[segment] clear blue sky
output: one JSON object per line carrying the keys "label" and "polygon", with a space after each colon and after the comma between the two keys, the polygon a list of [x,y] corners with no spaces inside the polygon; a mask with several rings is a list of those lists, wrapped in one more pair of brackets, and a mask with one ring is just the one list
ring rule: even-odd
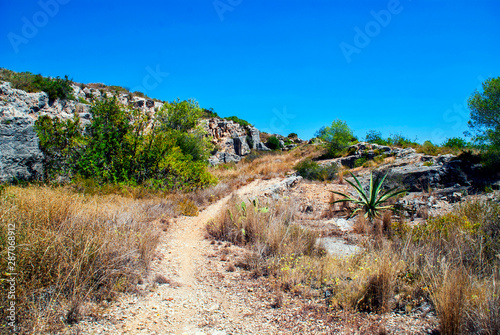
{"label": "clear blue sky", "polygon": [[0,0],[0,66],[17,71],[28,71],[48,76],[68,76],[79,83],[99,82],[141,90],[149,96],[166,100],[195,98],[202,107],[213,108],[221,116],[236,115],[269,132],[287,134],[294,131],[307,140],[316,130],[338,118],[346,121],[360,138],[370,129],[381,131],[385,137],[398,132],[421,141],[429,139],[440,144],[446,137],[459,136],[467,129],[468,112],[465,100],[487,77],[500,77],[500,1],[420,0],[361,1],[313,0],[304,1],[284,0],[129,1],[63,0],[17,1]]}

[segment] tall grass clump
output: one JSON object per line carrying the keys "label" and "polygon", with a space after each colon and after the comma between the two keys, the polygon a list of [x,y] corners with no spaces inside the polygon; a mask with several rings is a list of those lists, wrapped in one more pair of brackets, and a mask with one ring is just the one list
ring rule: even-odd
{"label": "tall grass clump", "polygon": [[393,248],[405,263],[404,277],[409,280],[412,284],[428,291],[428,300],[434,307],[440,323],[440,331],[444,334],[460,334],[464,333],[495,334],[491,329],[497,329],[500,322],[500,315],[498,305],[498,288],[500,256],[499,234],[500,230],[500,205],[496,202],[476,199],[468,201],[456,207],[452,212],[436,217],[430,217],[426,223],[412,228],[404,225],[403,229],[396,224],[396,234],[394,238]]}
{"label": "tall grass clump", "polygon": [[[67,323],[77,322],[86,302],[98,302],[112,299],[116,293],[126,291],[133,287],[147,271],[159,238],[158,231],[149,225],[152,212],[129,199],[118,197],[82,196],[60,188],[30,186],[24,188],[7,186],[0,198],[0,263],[2,270],[2,291],[6,292],[9,284],[5,279],[15,276],[16,285],[17,333],[41,333],[56,332]],[[7,275],[8,239],[8,230],[13,228],[15,235],[15,262],[14,271],[17,275]],[[0,316],[5,321],[8,312],[5,307],[9,302],[7,295],[2,294]]]}

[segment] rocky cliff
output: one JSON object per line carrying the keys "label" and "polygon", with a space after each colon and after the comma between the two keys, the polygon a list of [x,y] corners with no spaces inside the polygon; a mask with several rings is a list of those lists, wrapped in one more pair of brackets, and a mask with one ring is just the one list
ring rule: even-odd
{"label": "rocky cliff", "polygon": [[212,142],[216,147],[217,152],[208,160],[211,165],[216,165],[220,163],[239,162],[243,156],[248,155],[252,149],[257,150],[269,150],[260,140],[260,134],[259,130],[252,126],[243,126],[230,120],[227,120],[216,118],[204,121],[204,126],[212,140]]}
{"label": "rocky cliff", "polygon": [[[35,120],[42,115],[47,115],[64,119],[72,118],[75,114],[79,115],[83,125],[91,121],[90,104],[91,99],[101,99],[105,97],[110,97],[114,94],[109,92],[104,85],[90,84],[98,88],[73,85],[73,96],[79,101],[71,100],[56,100],[50,104],[48,95],[44,92],[36,93],[28,93],[22,90],[15,89],[7,82],[0,82],[0,181],[6,181],[15,178],[24,180],[39,179],[43,173],[43,155],[38,146],[38,138],[34,129]],[[253,149],[260,150],[268,150],[260,140],[260,132],[253,126],[242,126],[232,121],[216,118],[204,120],[202,124],[218,149],[208,162],[213,165],[229,162],[238,162]],[[116,95],[121,104],[131,105],[145,113],[153,113],[163,106],[164,102],[136,96],[129,93],[120,93]]]}

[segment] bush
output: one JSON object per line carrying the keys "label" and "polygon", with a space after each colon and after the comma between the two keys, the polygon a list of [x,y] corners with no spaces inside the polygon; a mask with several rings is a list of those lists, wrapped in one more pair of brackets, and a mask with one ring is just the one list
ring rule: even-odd
{"label": "bush", "polygon": [[427,155],[437,156],[435,155],[437,155],[439,151],[439,147],[435,146],[431,141],[425,141],[421,147],[419,148],[419,152],[421,152]]}
{"label": "bush", "polygon": [[[50,179],[61,175],[70,178],[80,176],[84,178],[94,178],[99,184],[112,183],[124,183],[130,185],[142,184],[159,189],[189,190],[204,187],[217,181],[206,169],[206,159],[210,150],[210,145],[199,130],[188,132],[184,131],[196,123],[195,117],[196,111],[189,111],[191,103],[174,103],[175,107],[183,104],[179,109],[171,106],[169,114],[157,113],[153,119],[137,110],[122,106],[117,102],[116,98],[93,102],[92,111],[93,117],[91,122],[83,133],[76,115],[74,120],[64,121],[41,116],[34,124],[40,139],[39,143],[47,161],[46,177]],[[151,131],[144,132],[147,126],[151,125]],[[171,129],[169,125],[176,125],[176,129]],[[181,115],[188,115],[184,120]]]}
{"label": "bush", "polygon": [[416,139],[412,141],[408,138],[407,138],[400,134],[392,134],[387,140],[387,145],[396,146],[398,146],[404,148],[411,147],[415,147],[419,145],[416,141]]}
{"label": "bush", "polygon": [[312,180],[334,180],[337,176],[338,170],[338,166],[334,163],[328,164],[330,165],[321,166],[316,162],[310,159],[306,159],[298,163],[294,168],[300,176],[301,176],[305,179]]}
{"label": "bush", "polygon": [[275,136],[270,136],[267,141],[266,144],[267,147],[272,150],[278,150],[282,148],[281,143],[280,145],[280,140]]}
{"label": "bush", "polygon": [[378,132],[374,130],[369,130],[366,135],[365,137],[365,141],[369,143],[377,144],[382,145],[386,145],[388,144],[387,140],[383,139],[382,136],[381,132]]}
{"label": "bush", "polygon": [[231,117],[226,117],[223,119],[227,120],[232,121],[242,126],[242,127],[251,126],[251,124],[247,121],[239,118],[235,116],[229,116]]}
{"label": "bush", "polygon": [[467,143],[464,139],[456,137],[454,137],[446,140],[442,145],[444,147],[450,148],[456,150],[462,150],[466,148],[468,144]]}
{"label": "bush", "polygon": [[335,120],[330,127],[324,127],[320,129],[317,133],[318,137],[326,142],[327,152],[324,158],[332,158],[340,156],[344,153],[346,148],[353,143],[356,139],[353,134],[353,131],[349,127],[345,121],[339,120]]}
{"label": "bush", "polygon": [[217,118],[219,117],[217,113],[212,109],[214,108],[211,108],[207,109],[203,109],[202,113],[202,117],[205,118]]}
{"label": "bush", "polygon": [[72,82],[66,75],[63,80],[59,77],[53,78],[47,78],[43,77],[39,74],[35,75],[29,72],[24,72],[18,73],[5,69],[0,69],[0,80],[11,82],[12,87],[29,92],[40,92],[42,91],[48,94],[50,104],[57,99],[69,99],[73,100],[75,99],[72,94],[73,90],[71,86]]}

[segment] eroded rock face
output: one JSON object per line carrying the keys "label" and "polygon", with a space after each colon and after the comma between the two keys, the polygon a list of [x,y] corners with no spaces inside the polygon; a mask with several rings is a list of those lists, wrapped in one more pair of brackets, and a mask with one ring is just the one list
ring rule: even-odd
{"label": "eroded rock face", "polygon": [[260,140],[260,134],[259,130],[252,126],[243,126],[230,120],[226,120],[217,118],[213,118],[206,121],[204,125],[208,135],[212,137],[212,143],[217,147],[217,151],[209,160],[210,165],[216,165],[222,163],[238,162],[243,157],[249,154],[252,149],[264,151],[265,150],[269,150]]}
{"label": "eroded rock face", "polygon": [[[78,101],[58,99],[51,103],[47,94],[43,92],[37,93],[28,93],[24,91],[12,88],[9,82],[0,82],[0,181],[8,181],[15,178],[31,180],[41,178],[43,174],[43,155],[38,145],[39,141],[34,128],[35,121],[42,115],[64,119],[72,119],[77,113],[83,126],[90,123],[92,118],[90,103],[92,99],[102,100],[106,97],[111,98],[113,94],[104,90],[88,87],[81,88],[77,85],[73,85],[73,95]],[[217,147],[219,151],[209,159],[209,164],[216,165],[221,163],[238,162],[244,156],[249,154],[252,149],[259,150],[269,150],[260,140],[259,130],[251,126],[244,127],[232,121],[215,118],[203,121],[208,135],[213,137],[213,142]],[[163,106],[163,102],[135,96],[125,93],[117,94],[118,101],[125,105],[131,105],[145,113],[154,113]]]}
{"label": "eroded rock face", "polygon": [[[90,123],[92,117],[89,103],[91,98],[102,99],[106,97],[112,97],[112,93],[86,87],[82,89],[76,85],[72,85],[74,97],[86,100],[87,104],[69,100],[56,100],[50,104],[48,95],[44,92],[36,93],[31,93],[12,88],[9,82],[0,82],[0,181],[9,181],[15,179],[29,180],[38,179],[43,176],[43,154],[39,148],[39,141],[34,128],[35,121],[42,115],[64,119],[72,119],[77,113],[83,125]],[[124,104],[134,103],[142,112],[153,112],[164,104],[159,102],[139,97],[132,97],[127,94],[120,94],[117,99]]]}

